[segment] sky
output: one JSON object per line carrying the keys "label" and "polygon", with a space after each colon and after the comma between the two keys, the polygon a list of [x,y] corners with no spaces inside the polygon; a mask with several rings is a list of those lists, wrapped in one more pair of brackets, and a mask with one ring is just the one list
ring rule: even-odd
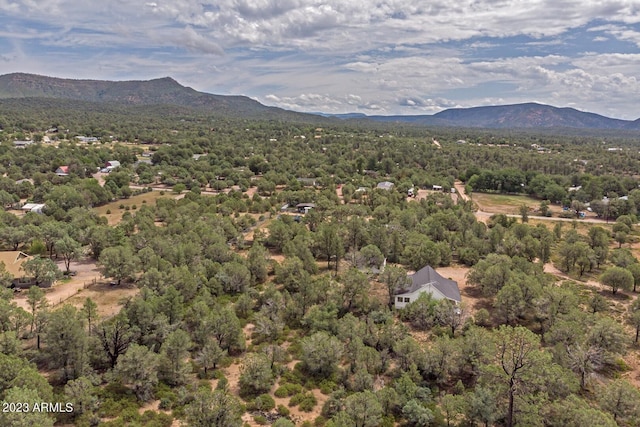
{"label": "sky", "polygon": [[23,72],[65,78],[111,80],[146,80],[170,76],[184,85],[207,93],[248,96],[268,105],[304,112],[344,113],[357,112],[371,115],[432,114],[447,108],[535,102],[593,112],[611,117],[635,120],[640,117],[640,0],[189,0],[0,0],[0,74]]}

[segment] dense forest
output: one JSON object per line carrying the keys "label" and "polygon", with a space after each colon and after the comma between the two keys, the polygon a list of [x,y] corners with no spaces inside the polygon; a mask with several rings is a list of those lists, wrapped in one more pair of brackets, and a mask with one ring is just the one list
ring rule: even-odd
{"label": "dense forest", "polygon": [[[640,363],[637,358],[640,316],[637,213],[640,209],[638,137],[431,128],[332,121],[317,123],[239,120],[169,107],[48,108],[0,109],[0,249],[29,255],[23,267],[37,285],[18,292],[8,266],[0,269],[0,392],[3,402],[0,426],[295,426],[640,426]],[[423,294],[403,309],[394,308],[394,296],[411,284],[407,273],[428,266],[461,274],[461,304]],[[100,301],[79,294],[71,303],[46,297],[72,282],[78,265],[96,265],[104,293],[129,292],[111,304],[118,308],[106,315]],[[477,216],[474,193],[526,195],[543,218],[549,206],[564,207],[561,218],[537,219],[526,206],[519,215],[496,214],[484,220]],[[42,213],[19,211],[25,202],[45,204]],[[447,191],[460,181],[471,199]],[[598,217],[582,223],[578,214],[588,208]],[[113,159],[121,165],[108,173],[98,171]],[[152,193],[154,202],[129,203]],[[395,184],[390,190],[375,187],[383,180]],[[406,197],[409,188],[421,190],[420,197]],[[77,136],[97,137],[96,142],[81,143]],[[301,202],[313,207],[303,212],[293,208]],[[53,409],[41,410],[42,403],[61,403]],[[13,141],[34,141],[21,149]],[[54,281],[51,289],[37,286]]]}

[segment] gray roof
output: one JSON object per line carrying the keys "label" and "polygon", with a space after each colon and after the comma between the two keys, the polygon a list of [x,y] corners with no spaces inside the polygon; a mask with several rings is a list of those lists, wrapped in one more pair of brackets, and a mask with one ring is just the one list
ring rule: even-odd
{"label": "gray roof", "polygon": [[384,182],[380,182],[377,184],[377,188],[382,189],[388,190],[394,187],[394,183],[393,183],[389,181],[382,181]]}
{"label": "gray roof", "polygon": [[411,293],[416,291],[426,284],[430,283],[446,297],[449,299],[459,302],[461,301],[461,297],[457,282],[443,277],[430,266],[426,266],[411,275],[412,286],[407,290],[405,290],[401,293]]}

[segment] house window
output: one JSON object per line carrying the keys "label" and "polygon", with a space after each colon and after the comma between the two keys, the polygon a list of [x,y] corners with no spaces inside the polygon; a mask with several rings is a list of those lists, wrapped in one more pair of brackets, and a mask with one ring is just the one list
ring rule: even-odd
{"label": "house window", "polygon": [[403,298],[401,297],[397,297],[397,302],[403,302]]}
{"label": "house window", "polygon": [[410,302],[410,298],[409,297],[405,297],[404,300],[405,303],[409,303]]}

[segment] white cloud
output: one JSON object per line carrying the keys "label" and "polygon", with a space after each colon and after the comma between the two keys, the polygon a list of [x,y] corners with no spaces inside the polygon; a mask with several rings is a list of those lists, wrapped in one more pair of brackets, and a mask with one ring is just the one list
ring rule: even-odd
{"label": "white cloud", "polygon": [[[566,105],[573,103],[601,112],[614,111],[616,116],[637,116],[634,103],[640,93],[636,77],[640,64],[636,55],[623,51],[608,55],[596,53],[602,42],[613,39],[640,46],[640,33],[634,24],[640,22],[640,4],[634,0],[434,0],[422,2],[411,0],[109,0],[94,3],[84,0],[0,0],[0,43],[4,42],[0,72],[22,71],[67,73],[68,77],[99,78],[148,78],[170,75],[185,85],[216,93],[245,94],[282,107],[315,111],[345,112],[355,110],[394,113],[433,112],[450,106],[507,101],[520,102],[534,99]],[[593,53],[563,51],[569,30],[585,31],[592,22],[601,23],[593,30]],[[524,36],[519,47],[504,46],[515,36]]]}

